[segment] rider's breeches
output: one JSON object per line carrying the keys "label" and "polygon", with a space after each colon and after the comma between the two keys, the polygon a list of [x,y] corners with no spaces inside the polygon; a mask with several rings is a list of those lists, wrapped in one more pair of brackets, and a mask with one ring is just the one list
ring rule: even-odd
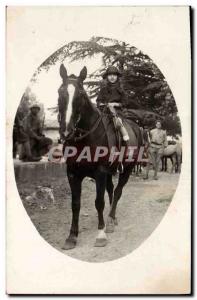
{"label": "rider's breeches", "polygon": [[116,116],[115,118],[114,116],[114,122],[115,120],[116,127],[120,132],[122,136],[124,141],[128,141],[129,140],[129,136],[127,131],[123,124],[122,120],[121,119],[121,118]]}
{"label": "rider's breeches", "polygon": [[127,131],[124,125],[123,124],[122,120],[119,116],[118,118],[116,110],[113,106],[110,106],[109,108],[113,116],[113,121],[114,119],[115,126],[120,132],[124,141],[129,141],[129,136]]}

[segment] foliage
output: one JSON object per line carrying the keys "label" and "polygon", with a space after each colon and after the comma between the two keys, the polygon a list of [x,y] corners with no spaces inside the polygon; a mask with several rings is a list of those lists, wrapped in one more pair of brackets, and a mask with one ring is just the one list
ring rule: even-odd
{"label": "foliage", "polygon": [[166,129],[168,135],[176,136],[176,134],[180,134],[181,136],[181,126],[179,117],[177,116],[173,117],[169,116],[164,119],[163,124],[164,129]]}
{"label": "foliage", "polygon": [[102,83],[102,75],[109,65],[114,65],[118,67],[122,74],[121,83],[128,96],[129,102],[129,107],[133,109],[142,109],[153,112],[163,118],[169,117],[174,121],[169,123],[172,127],[176,121],[176,127],[178,131],[179,129],[176,103],[169,87],[163,75],[151,59],[136,48],[118,40],[102,37],[93,37],[88,41],[74,41],[64,46],[52,55],[41,65],[33,76],[32,81],[35,81],[40,71],[43,69],[47,70],[58,61],[58,62],[62,62],[69,57],[71,62],[87,58],[93,58],[100,55],[102,62],[101,67],[89,75],[88,79],[85,83],[90,97],[92,98],[96,97]]}

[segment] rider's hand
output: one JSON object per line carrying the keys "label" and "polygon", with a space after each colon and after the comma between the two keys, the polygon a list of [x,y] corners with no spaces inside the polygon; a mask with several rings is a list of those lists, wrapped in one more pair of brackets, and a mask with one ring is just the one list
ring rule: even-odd
{"label": "rider's hand", "polygon": [[109,106],[116,107],[120,107],[121,106],[120,103],[109,103]]}

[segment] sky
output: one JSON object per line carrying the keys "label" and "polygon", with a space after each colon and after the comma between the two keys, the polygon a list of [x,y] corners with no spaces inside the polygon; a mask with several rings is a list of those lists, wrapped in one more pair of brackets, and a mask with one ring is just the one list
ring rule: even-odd
{"label": "sky", "polygon": [[[176,39],[182,42],[181,38],[182,32],[177,30],[176,20],[177,8],[173,7],[104,7],[53,7],[53,9],[42,7],[36,7],[31,9],[22,8],[25,9],[18,23],[22,38],[17,40],[20,44],[27,29],[34,37],[34,53],[28,52],[28,57],[35,54],[36,46],[40,52],[40,45],[42,40],[43,61],[38,60],[38,66],[51,55],[61,47],[74,40],[88,40],[93,36],[100,36],[117,39],[125,42],[137,48],[152,58],[165,76],[165,69],[168,70],[175,67],[176,61],[172,57],[171,48],[169,45],[174,43],[174,33],[178,38]],[[47,108],[56,106],[58,97],[57,91],[61,83],[61,79],[59,75],[59,70],[60,62],[57,62],[48,72],[42,71],[39,76],[37,83],[32,88],[32,92],[35,94],[38,101],[44,104],[46,118],[55,118],[49,115]],[[65,65],[69,73],[78,74],[85,64],[89,74],[99,67],[101,62],[97,57],[95,59],[80,61],[73,63],[65,60]],[[32,26],[32,22],[27,21],[36,18],[36,24]],[[158,55],[162,49],[163,56]],[[179,14],[181,18],[181,9],[179,9]],[[24,29],[24,19],[26,23],[26,27]],[[52,31],[50,24],[54,24]],[[47,37],[43,40],[43,35]],[[29,42],[32,41],[30,35]],[[181,77],[181,74],[176,75]],[[169,80],[174,79],[169,77]]]}
{"label": "sky", "polygon": [[[52,111],[47,109],[49,108],[57,106],[58,94],[58,89],[62,83],[62,80],[59,74],[59,69],[61,62],[58,61],[55,65],[51,66],[49,70],[47,71],[43,69],[38,76],[36,83],[30,84],[31,89],[32,93],[36,96],[36,100],[40,103],[44,103],[45,115],[45,119],[53,119],[57,117],[57,115],[51,112]],[[74,62],[71,63],[67,58],[64,62],[65,66],[69,75],[74,74],[78,76],[82,68],[86,65],[89,74],[96,70],[101,65],[101,59],[98,57],[91,59],[86,59]]]}

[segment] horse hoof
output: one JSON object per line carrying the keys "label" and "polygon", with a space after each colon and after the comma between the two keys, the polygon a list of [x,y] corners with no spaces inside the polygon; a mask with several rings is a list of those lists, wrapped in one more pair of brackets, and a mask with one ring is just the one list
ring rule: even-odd
{"label": "horse hoof", "polygon": [[73,238],[70,238],[66,239],[65,243],[62,249],[64,250],[68,250],[72,249],[76,247],[77,240]]}
{"label": "horse hoof", "polygon": [[117,226],[118,225],[118,221],[116,217],[114,220],[114,225]]}
{"label": "horse hoof", "polygon": [[97,238],[95,243],[94,246],[95,247],[105,247],[107,244],[107,239],[101,238]]}
{"label": "horse hoof", "polygon": [[108,218],[106,225],[105,232],[108,233],[113,233],[114,231],[115,224],[115,220],[113,218],[109,217]]}

